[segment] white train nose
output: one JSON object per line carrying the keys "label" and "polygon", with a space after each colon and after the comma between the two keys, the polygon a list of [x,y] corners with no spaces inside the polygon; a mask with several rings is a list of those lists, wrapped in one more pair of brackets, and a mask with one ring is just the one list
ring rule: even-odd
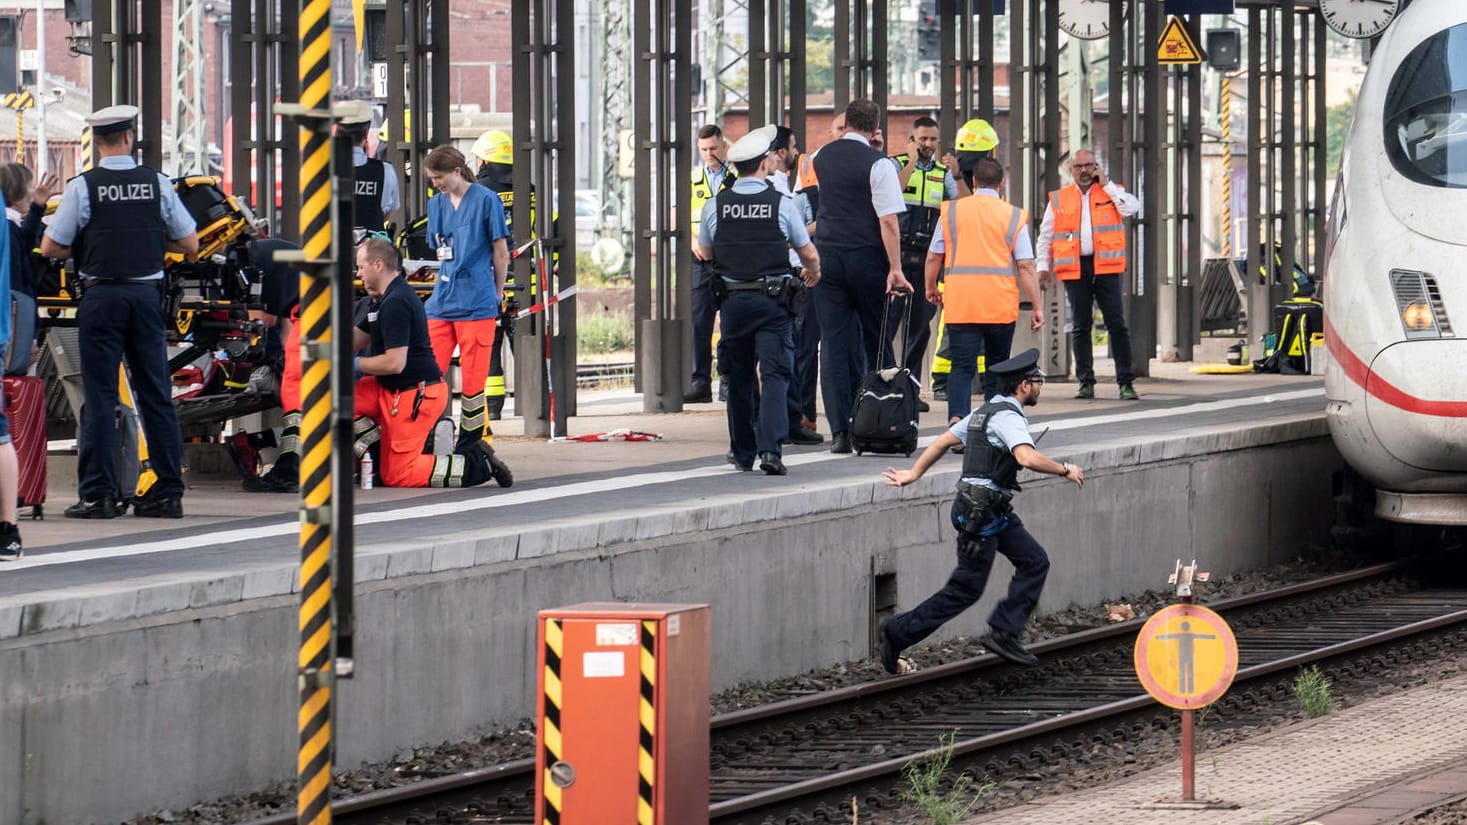
{"label": "white train nose", "polygon": [[1467,367],[1467,340],[1441,339],[1397,343],[1390,345],[1376,355],[1366,380],[1367,418],[1380,445],[1399,461],[1425,470],[1439,472],[1467,472]]}

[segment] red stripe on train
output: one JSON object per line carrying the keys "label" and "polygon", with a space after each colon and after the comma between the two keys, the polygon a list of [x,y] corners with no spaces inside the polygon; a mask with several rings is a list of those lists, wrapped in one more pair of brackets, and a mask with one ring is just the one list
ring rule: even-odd
{"label": "red stripe on train", "polygon": [[1349,379],[1383,402],[1412,413],[1442,417],[1467,417],[1467,401],[1438,401],[1419,398],[1406,393],[1370,369],[1361,359],[1348,349],[1326,315],[1325,320],[1326,343],[1334,365],[1341,369]]}

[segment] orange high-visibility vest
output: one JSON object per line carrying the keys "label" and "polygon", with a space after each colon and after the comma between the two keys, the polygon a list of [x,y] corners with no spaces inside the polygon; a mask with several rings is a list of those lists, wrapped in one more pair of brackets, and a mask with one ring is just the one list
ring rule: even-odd
{"label": "orange high-visibility vest", "polygon": [[798,161],[797,172],[797,184],[794,190],[798,191],[818,187],[818,180],[813,163],[814,153],[802,153]]}
{"label": "orange high-visibility vest", "polygon": [[[1080,276],[1080,234],[1084,196],[1076,185],[1072,184],[1050,193],[1049,204],[1054,218],[1052,240],[1050,248],[1052,270],[1060,280],[1078,280]],[[1093,246],[1095,275],[1123,273],[1126,268],[1126,239],[1123,219],[1114,203],[1101,186],[1093,184],[1088,190]]]}
{"label": "orange high-visibility vest", "polygon": [[994,196],[977,195],[954,201],[944,201],[941,206],[944,247],[943,310],[945,324],[994,324],[1016,322],[1019,309],[1019,289],[1013,254],[1018,235],[1029,219],[1026,211]]}

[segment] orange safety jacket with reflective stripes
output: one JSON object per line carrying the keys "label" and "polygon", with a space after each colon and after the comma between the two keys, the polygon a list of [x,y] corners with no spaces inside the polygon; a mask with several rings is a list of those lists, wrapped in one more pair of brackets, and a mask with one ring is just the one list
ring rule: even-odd
{"label": "orange safety jacket with reflective stripes", "polygon": [[1019,233],[1029,220],[1028,212],[992,195],[976,195],[959,200],[942,202],[940,218],[944,240],[943,299],[944,324],[995,324],[1016,322],[1019,310],[1019,288],[1013,253]]}
{"label": "orange safety jacket with reflective stripes", "polygon": [[1095,275],[1123,273],[1126,268],[1126,242],[1124,221],[1113,201],[1100,185],[1092,185],[1084,196],[1076,185],[1072,184],[1050,193],[1049,204],[1054,220],[1050,250],[1052,270],[1059,280],[1078,280],[1080,276],[1082,199],[1088,196],[1091,220]]}
{"label": "orange safety jacket with reflective stripes", "polygon": [[813,163],[814,153],[802,153],[799,158],[797,168],[797,180],[796,191],[818,187],[818,180]]}

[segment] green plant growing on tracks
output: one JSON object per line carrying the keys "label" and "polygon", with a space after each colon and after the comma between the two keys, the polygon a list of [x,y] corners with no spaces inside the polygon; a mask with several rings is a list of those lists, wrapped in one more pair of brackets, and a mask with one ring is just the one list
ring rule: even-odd
{"label": "green plant growing on tracks", "polygon": [[903,767],[902,773],[908,787],[900,793],[900,797],[923,811],[935,825],[954,825],[966,818],[981,800],[997,786],[993,781],[978,783],[974,776],[966,772],[958,775],[944,791],[945,776],[953,758],[953,747],[957,731],[953,730],[939,738],[940,747],[936,754],[924,760],[914,760]]}
{"label": "green plant growing on tracks", "polygon": [[1332,681],[1320,671],[1316,665],[1301,669],[1293,684],[1293,691],[1307,717],[1314,718],[1328,714],[1334,709],[1335,701],[1331,691]]}
{"label": "green plant growing on tracks", "polygon": [[594,312],[580,315],[577,319],[577,342],[579,354],[600,354],[630,350],[634,347],[632,322],[626,313],[618,312]]}

